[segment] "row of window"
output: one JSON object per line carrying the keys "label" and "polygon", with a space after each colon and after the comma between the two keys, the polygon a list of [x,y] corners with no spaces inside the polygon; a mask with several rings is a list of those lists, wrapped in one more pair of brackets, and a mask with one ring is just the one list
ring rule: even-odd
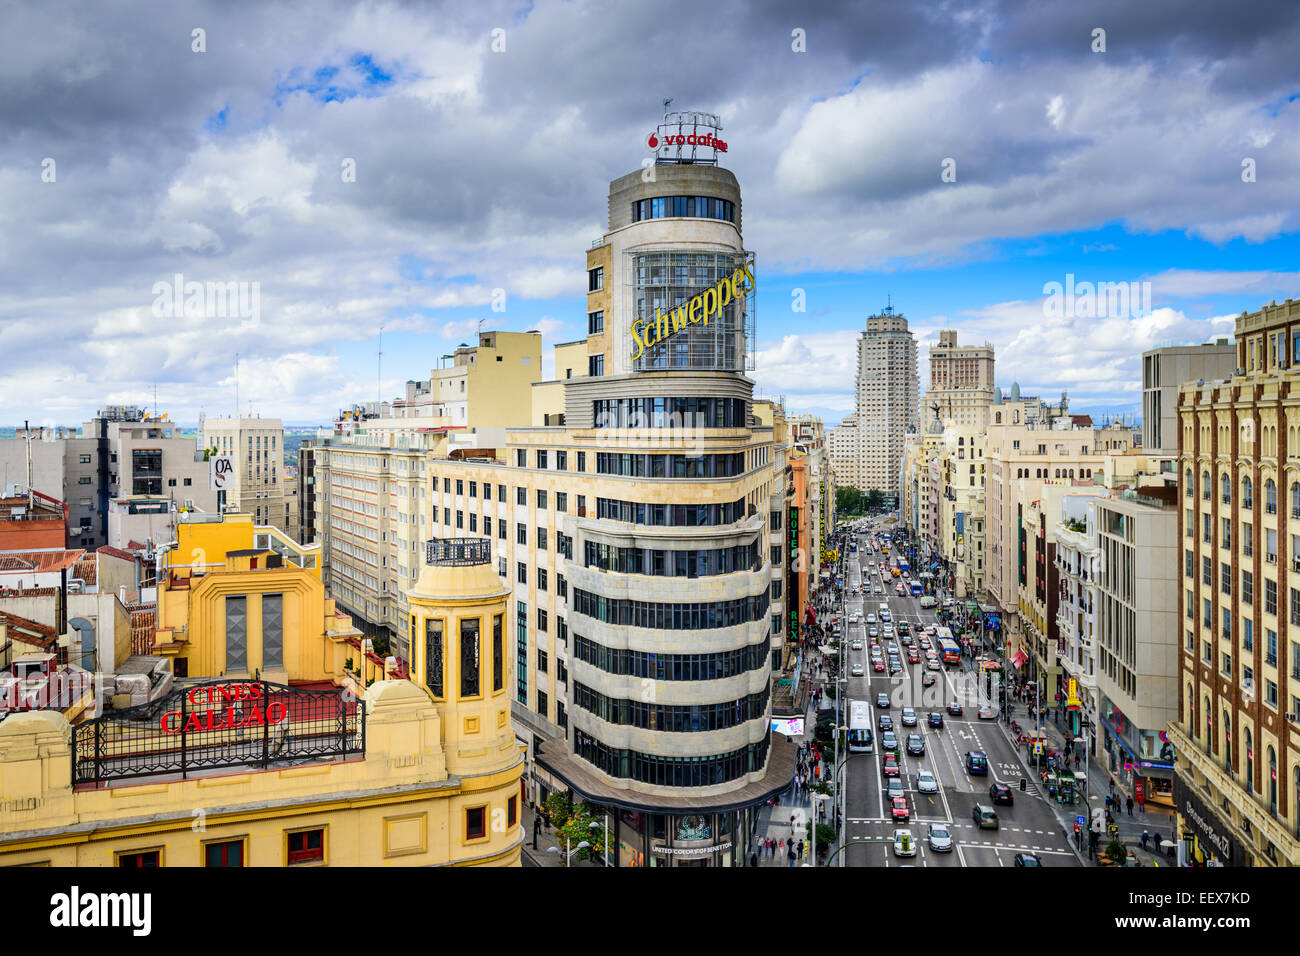
{"label": "row of window", "polygon": [[674,527],[700,527],[732,524],[745,519],[748,513],[746,501],[742,498],[730,503],[712,504],[667,504],[634,502],[616,499],[596,498],[596,517],[644,525]]}
{"label": "row of window", "polygon": [[691,456],[679,454],[627,453],[597,452],[597,472],[601,474],[636,477],[679,478],[699,478],[732,477],[742,475],[746,472],[745,453],[739,452]]}
{"label": "row of window", "polygon": [[[1276,514],[1278,509],[1278,493],[1276,483],[1271,478],[1265,480],[1264,493],[1264,509],[1266,514]],[[1253,509],[1253,482],[1249,476],[1243,476],[1242,481],[1242,509]],[[1300,482],[1293,482],[1290,487],[1290,495],[1291,517],[1300,518]],[[1221,502],[1226,505],[1232,504],[1232,482],[1230,476],[1226,473],[1221,476],[1220,485]],[[1202,499],[1208,501],[1211,497],[1211,480],[1209,471],[1203,471],[1201,482]],[[1186,497],[1190,498],[1194,496],[1194,484],[1193,473],[1189,468],[1185,473],[1184,492]]]}
{"label": "row of window", "polygon": [[726,548],[683,551],[642,548],[627,548],[587,541],[585,545],[585,566],[613,572],[659,576],[696,577],[759,570],[762,565],[762,552],[757,542]]}
{"label": "row of window", "polygon": [[766,716],[769,697],[768,689],[730,701],[698,705],[661,705],[639,700],[609,697],[575,681],[573,705],[610,723],[663,732],[704,732],[729,728]]}
{"label": "row of window", "polygon": [[632,202],[632,222],[661,218],[710,218],[735,223],[735,210],[734,203],[728,200],[699,196],[672,196],[652,198]]}
{"label": "row of window", "polygon": [[593,400],[593,418],[596,428],[742,428],[748,425],[747,401],[740,399],[694,397],[650,397],[644,398]]}
{"label": "row of window", "polygon": [[[480,619],[461,619],[459,629],[460,699],[478,698],[482,695],[481,676]],[[444,620],[428,618],[425,622],[425,683],[432,696],[438,699],[445,698],[445,655]],[[503,689],[504,672],[503,657],[503,614],[493,616],[492,655],[492,690],[497,693]],[[410,623],[411,646],[415,648],[418,638],[418,616],[412,615]]]}
{"label": "row of window", "polygon": [[760,594],[734,600],[715,602],[669,603],[612,598],[573,588],[572,611],[605,623],[663,630],[695,630],[727,627],[765,619],[770,605],[769,593],[766,587]]}
{"label": "row of window", "polygon": [[582,636],[574,634],[573,652],[576,659],[612,674],[640,677],[661,681],[690,681],[722,679],[761,669],[766,666],[770,647],[770,636],[765,636],[762,643],[719,653],[705,654],[667,654],[606,647]]}
{"label": "row of window", "polygon": [[632,780],[653,785],[683,787],[721,784],[764,769],[769,751],[769,737],[724,755],[697,757],[662,757],[608,746],[580,730],[575,730],[574,754],[612,777]]}

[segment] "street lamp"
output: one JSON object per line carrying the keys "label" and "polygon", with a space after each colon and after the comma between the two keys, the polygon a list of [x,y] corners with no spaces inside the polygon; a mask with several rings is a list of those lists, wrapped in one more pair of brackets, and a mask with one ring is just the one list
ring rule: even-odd
{"label": "street lamp", "polygon": [[[570,860],[573,853],[590,847],[590,843],[584,840],[579,843],[577,847],[570,849],[572,839],[566,836],[565,867],[571,866]],[[554,846],[550,846],[547,851],[549,853],[560,853],[559,847]]]}

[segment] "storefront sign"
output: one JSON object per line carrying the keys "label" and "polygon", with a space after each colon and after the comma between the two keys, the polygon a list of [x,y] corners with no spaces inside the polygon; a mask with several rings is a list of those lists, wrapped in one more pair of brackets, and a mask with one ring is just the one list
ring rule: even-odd
{"label": "storefront sign", "polygon": [[707,856],[712,854],[730,849],[732,845],[731,841],[719,845],[704,847],[678,847],[654,846],[651,851],[657,855],[668,856],[691,857]]}
{"label": "storefront sign", "polygon": [[1223,863],[1231,865],[1237,856],[1234,838],[1226,832],[1218,818],[1187,786],[1180,776],[1175,775],[1173,784],[1174,802],[1188,829],[1204,844],[1211,848]]}
{"label": "storefront sign", "polygon": [[799,628],[798,611],[799,597],[798,580],[799,550],[798,546],[799,510],[796,506],[788,509],[787,521],[788,531],[786,599],[789,625],[789,640],[796,645],[799,639]]}
{"label": "storefront sign", "polygon": [[665,341],[673,335],[692,324],[708,325],[710,316],[722,315],[724,307],[734,299],[738,300],[755,289],[753,262],[748,262],[712,287],[698,294],[669,312],[656,308],[654,320],[637,319],[632,322],[631,336],[635,346],[630,358],[635,362],[647,348]]}

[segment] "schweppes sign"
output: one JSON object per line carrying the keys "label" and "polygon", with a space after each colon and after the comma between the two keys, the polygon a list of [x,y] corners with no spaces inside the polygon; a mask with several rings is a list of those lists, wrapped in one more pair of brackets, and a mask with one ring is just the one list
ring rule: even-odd
{"label": "schweppes sign", "polygon": [[647,348],[663,342],[690,324],[708,325],[710,317],[721,314],[728,303],[753,291],[755,287],[753,263],[749,262],[738,268],[729,276],[667,313],[657,308],[654,319],[637,319],[632,323],[631,334],[634,345],[630,360],[636,361]]}

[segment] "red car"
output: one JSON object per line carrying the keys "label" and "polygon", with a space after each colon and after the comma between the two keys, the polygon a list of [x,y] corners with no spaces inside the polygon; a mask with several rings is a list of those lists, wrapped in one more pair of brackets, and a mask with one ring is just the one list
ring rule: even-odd
{"label": "red car", "polygon": [[892,802],[891,811],[891,816],[895,822],[908,822],[910,819],[910,811],[904,797],[895,797]]}
{"label": "red car", "polygon": [[878,658],[873,659],[873,670],[876,672],[883,672],[885,669],[885,665],[882,658],[876,657]]}
{"label": "red car", "polygon": [[884,777],[900,776],[900,769],[896,755],[892,753],[886,753],[883,762],[882,769]]}
{"label": "red car", "polygon": [[915,649],[910,649],[908,655],[909,664],[920,664],[920,657]]}

